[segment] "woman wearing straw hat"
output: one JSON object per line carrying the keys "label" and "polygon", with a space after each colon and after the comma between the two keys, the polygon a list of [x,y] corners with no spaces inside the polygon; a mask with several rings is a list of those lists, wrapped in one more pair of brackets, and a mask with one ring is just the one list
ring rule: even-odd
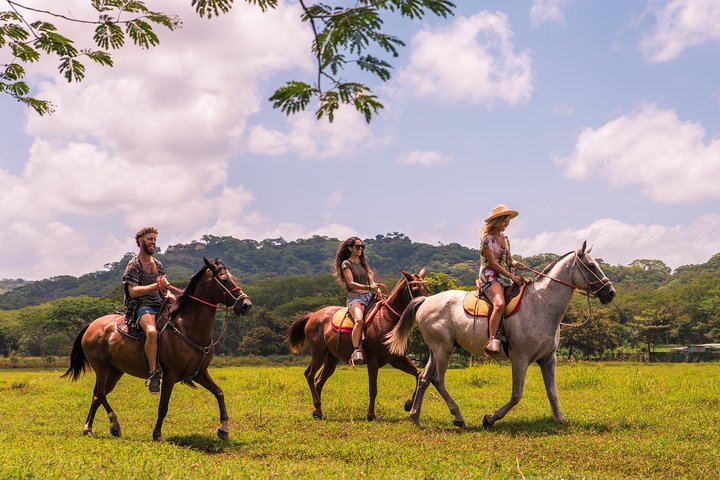
{"label": "woman wearing straw hat", "polygon": [[510,210],[505,205],[499,204],[493,208],[490,216],[485,219],[485,224],[481,230],[480,261],[479,277],[481,290],[493,304],[493,309],[489,321],[489,340],[485,347],[485,351],[492,355],[500,353],[500,340],[495,338],[500,325],[501,317],[505,307],[504,288],[514,283],[522,283],[523,279],[519,274],[510,272],[513,267],[522,270],[528,268],[523,264],[513,260],[510,250],[510,241],[504,233],[512,218],[518,215],[518,211]]}

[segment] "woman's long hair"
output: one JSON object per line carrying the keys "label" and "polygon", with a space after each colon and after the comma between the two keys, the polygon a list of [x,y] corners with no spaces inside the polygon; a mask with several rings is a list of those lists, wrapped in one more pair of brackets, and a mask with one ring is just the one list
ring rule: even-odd
{"label": "woman's long hair", "polygon": [[[351,254],[350,247],[355,244],[355,242],[359,240],[364,243],[359,237],[352,236],[340,244],[336,253],[334,261],[334,269],[333,274],[340,285],[346,288],[348,288],[342,273],[341,265],[343,261],[349,258]],[[365,250],[364,248],[359,258],[361,265],[365,268],[370,276],[373,272],[366,260],[365,254]]]}
{"label": "woman's long hair", "polygon": [[488,222],[486,222],[481,229],[481,235],[488,233],[491,233],[497,229],[498,225],[508,217],[508,215],[503,215],[492,219]]}

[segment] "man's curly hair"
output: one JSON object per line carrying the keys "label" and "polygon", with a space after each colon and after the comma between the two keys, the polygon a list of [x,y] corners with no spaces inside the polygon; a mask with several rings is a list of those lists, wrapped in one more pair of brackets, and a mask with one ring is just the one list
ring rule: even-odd
{"label": "man's curly hair", "polygon": [[135,237],[136,243],[139,248],[140,244],[139,240],[145,235],[149,233],[153,233],[158,234],[158,232],[157,228],[150,226],[149,227],[145,227],[141,229],[136,233]]}

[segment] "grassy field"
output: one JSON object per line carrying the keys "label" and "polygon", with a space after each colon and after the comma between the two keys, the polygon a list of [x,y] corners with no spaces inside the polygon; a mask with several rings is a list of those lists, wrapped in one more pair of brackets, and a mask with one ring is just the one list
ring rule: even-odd
{"label": "grassy field", "polygon": [[523,401],[490,431],[481,428],[482,416],[503,404],[510,395],[510,365],[485,365],[448,371],[447,385],[465,415],[469,427],[461,430],[451,426],[452,417],[436,391],[428,390],[422,414],[423,427],[414,427],[401,407],[414,386],[411,377],[386,367],[379,373],[378,422],[365,422],[368,395],[366,371],[340,367],[324,391],[325,421],[311,419],[312,405],[301,367],[247,366],[212,368],[213,377],[225,390],[230,416],[230,441],[222,442],[214,435],[219,423],[216,404],[210,393],[177,386],[163,432],[169,443],[157,444],[151,441],[157,402],[138,379],[124,377],[109,399],[122,422],[122,438],[111,437],[107,417],[100,408],[94,426],[96,438],[81,436],[95,375],[87,373],[77,384],[59,378],[60,369],[9,369],[0,371],[0,478],[36,479],[144,479],[227,478],[330,479],[383,478],[423,479],[512,478],[716,478],[720,467],[720,364],[562,364],[558,369],[559,400],[569,424],[560,426],[553,424],[538,367],[530,367]]}

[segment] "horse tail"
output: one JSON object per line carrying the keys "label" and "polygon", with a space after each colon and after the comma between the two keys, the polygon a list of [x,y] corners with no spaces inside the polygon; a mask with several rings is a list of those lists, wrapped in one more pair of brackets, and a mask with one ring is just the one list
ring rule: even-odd
{"label": "horse tail", "polygon": [[66,372],[60,378],[69,377],[72,381],[76,381],[85,370],[86,366],[86,358],[82,346],[82,338],[89,326],[88,324],[80,331],[75,340],[73,346],[70,356],[70,366]]}
{"label": "horse tail", "polygon": [[417,297],[410,302],[403,312],[399,320],[391,332],[386,335],[386,340],[384,343],[388,346],[388,350],[395,355],[405,355],[409,342],[412,329],[415,323],[417,310],[427,297]]}
{"label": "horse tail", "polygon": [[291,351],[296,354],[301,352],[305,346],[306,341],[305,332],[305,327],[311,315],[309,312],[297,318],[289,328],[285,336],[285,340]]}

